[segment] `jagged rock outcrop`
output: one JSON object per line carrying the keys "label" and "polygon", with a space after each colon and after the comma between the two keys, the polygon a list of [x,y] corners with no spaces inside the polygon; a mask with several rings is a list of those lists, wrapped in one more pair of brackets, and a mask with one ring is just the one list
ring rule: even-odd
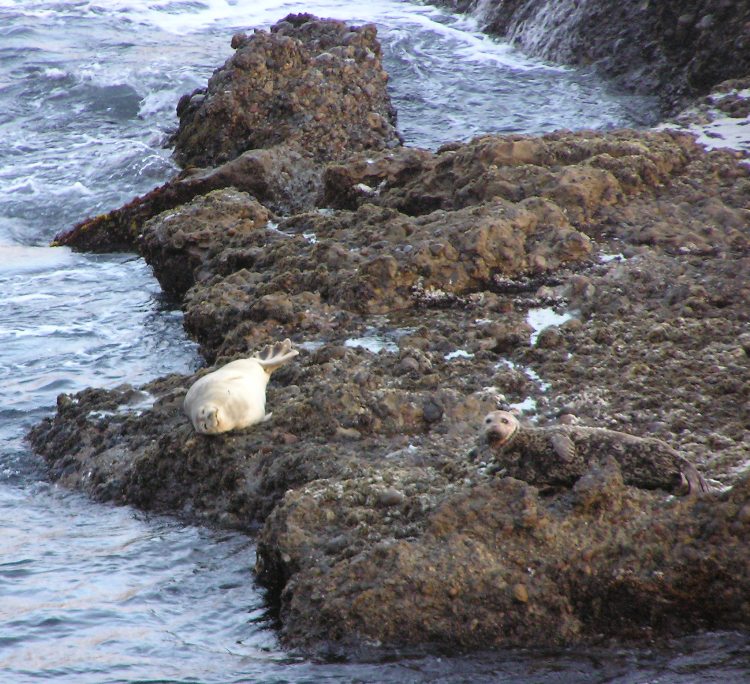
{"label": "jagged rock outcrop", "polygon": [[174,210],[161,213],[147,222],[140,233],[137,246],[144,259],[150,264],[164,292],[180,300],[194,284],[214,275],[214,270],[208,263],[213,259],[226,259],[228,253],[237,246],[248,246],[248,236],[255,232],[265,230],[273,216],[265,207],[248,194],[231,189],[222,189],[201,195]]}
{"label": "jagged rock outcrop", "polygon": [[387,75],[382,67],[380,47],[373,24],[354,28],[335,20],[320,20],[308,14],[290,15],[267,31],[257,30],[250,36],[236,35],[231,43],[237,52],[213,75],[206,87],[182,98],[177,107],[181,122],[173,140],[176,160],[186,169],[169,182],[107,214],[85,220],[54,238],[56,244],[92,251],[133,250],[144,223],[153,216],[213,190],[229,187],[248,192],[274,212],[293,213],[312,208],[320,188],[323,163],[360,151],[398,148],[401,141],[395,126],[396,115],[386,89]]}
{"label": "jagged rock outcrop", "polygon": [[183,166],[215,166],[235,158],[247,150],[269,148],[280,145],[296,148],[320,162],[339,158],[352,152],[398,146],[401,141],[395,127],[396,115],[386,91],[387,75],[382,67],[380,46],[374,25],[351,27],[340,21],[320,20],[308,14],[290,15],[267,31],[257,30],[249,36],[238,34],[231,40],[236,52],[209,80],[207,87],[184,96],[176,106],[180,124],[173,138],[176,159]]}
{"label": "jagged rock outcrop", "polygon": [[[138,389],[92,390],[60,398],[57,415],[34,429],[31,438],[56,480],[97,497],[252,531],[261,525],[257,576],[281,597],[282,636],[287,644],[317,652],[352,652],[372,642],[467,647],[592,642],[604,636],[633,639],[718,627],[747,628],[749,500],[746,477],[750,388],[749,224],[750,173],[731,153],[706,153],[679,133],[622,133],[484,138],[435,153],[383,153],[368,164],[358,156],[330,167],[324,195],[349,207],[306,212],[275,221],[261,204],[245,193],[220,189],[147,221],[139,241],[168,291],[184,294],[187,326],[218,365],[288,335],[301,349],[300,357],[274,374],[267,397],[273,420],[246,431],[215,437],[195,435],[180,404],[194,378],[168,377]],[[484,415],[495,407],[532,401],[540,423],[553,423],[559,413],[575,413],[584,424],[664,440],[707,474],[734,488],[684,500],[626,485],[616,462],[605,452],[573,485],[542,494],[531,484],[503,477],[469,456]],[[527,309],[562,304],[577,312],[565,325],[545,329],[531,345]]]}
{"label": "jagged rock outcrop", "polygon": [[745,479],[728,494],[711,500],[686,499],[667,501],[664,495],[625,487],[615,461],[604,468],[595,468],[586,476],[585,485],[553,497],[540,495],[537,489],[511,477],[488,482],[480,474],[458,483],[431,470],[390,468],[386,473],[373,470],[357,478],[323,479],[288,493],[269,518],[259,540],[257,569],[261,578],[282,583],[282,634],[288,641],[327,653],[369,644],[409,646],[426,642],[460,649],[595,642],[613,636],[642,640],[661,634],[731,626],[746,627],[750,582],[745,548],[750,534],[750,480]]}

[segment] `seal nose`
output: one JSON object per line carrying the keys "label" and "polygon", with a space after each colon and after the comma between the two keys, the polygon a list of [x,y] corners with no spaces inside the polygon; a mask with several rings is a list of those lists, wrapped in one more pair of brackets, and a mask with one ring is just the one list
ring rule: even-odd
{"label": "seal nose", "polygon": [[498,443],[503,441],[504,437],[503,433],[499,429],[497,425],[492,425],[487,429],[486,434],[486,439],[490,445],[494,445]]}

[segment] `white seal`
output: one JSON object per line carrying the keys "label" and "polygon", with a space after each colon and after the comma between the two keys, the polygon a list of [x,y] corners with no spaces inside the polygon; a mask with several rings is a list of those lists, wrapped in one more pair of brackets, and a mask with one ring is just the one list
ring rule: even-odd
{"label": "white seal", "polygon": [[287,339],[266,349],[261,355],[234,361],[198,379],[189,389],[184,399],[184,409],[197,432],[203,434],[217,434],[248,427],[266,420],[272,415],[265,410],[267,384],[273,371],[298,354],[292,347],[291,341]]}

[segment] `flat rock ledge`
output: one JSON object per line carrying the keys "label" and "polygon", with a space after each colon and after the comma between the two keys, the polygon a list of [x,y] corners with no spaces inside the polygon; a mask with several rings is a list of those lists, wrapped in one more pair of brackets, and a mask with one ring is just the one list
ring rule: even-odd
{"label": "flat rock ledge", "polygon": [[[750,170],[735,153],[703,151],[688,135],[671,132],[583,132],[542,136],[485,136],[433,152],[400,146],[354,134],[322,157],[283,142],[223,160],[229,135],[217,134],[214,171],[185,176],[151,195],[73,230],[64,241],[82,248],[129,247],[146,257],[165,291],[182,301],[186,327],[210,364],[219,365],[289,336],[301,355],[274,373],[267,395],[272,420],[250,429],[213,437],[195,434],[181,407],[186,390],[206,369],[132,386],[59,395],[56,414],[30,431],[30,443],[47,460],[51,479],[104,500],[244,531],[258,536],[256,577],[278,600],[283,642],[308,654],[355,656],[387,647],[453,650],[657,639],[703,629],[750,629]],[[514,407],[539,426],[569,420],[666,441],[713,483],[713,492],[684,497],[627,485],[611,453],[596,454],[576,482],[555,488],[538,488],[472,458],[484,416],[493,409]],[[235,39],[252,65],[255,45],[274,55],[276,36],[296,57],[316,41],[326,51],[325,68],[356,64],[364,40],[376,63],[379,52],[373,31],[298,16],[257,37]],[[263,188],[230,182],[199,184],[251,158],[265,169]],[[296,195],[295,159],[315,178],[296,209],[278,199]],[[190,105],[195,122],[211,91]],[[365,112],[356,124],[371,132],[373,122]],[[298,69],[277,60],[267,69]],[[389,107],[384,89],[373,99]]]}

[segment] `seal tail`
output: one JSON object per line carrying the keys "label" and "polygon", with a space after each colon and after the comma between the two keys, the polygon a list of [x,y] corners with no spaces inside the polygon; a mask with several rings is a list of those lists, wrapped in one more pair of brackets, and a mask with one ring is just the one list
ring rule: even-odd
{"label": "seal tail", "polygon": [[258,354],[251,358],[255,358],[269,375],[277,369],[299,354],[298,350],[293,349],[291,340],[288,338],[282,341],[266,347]]}

